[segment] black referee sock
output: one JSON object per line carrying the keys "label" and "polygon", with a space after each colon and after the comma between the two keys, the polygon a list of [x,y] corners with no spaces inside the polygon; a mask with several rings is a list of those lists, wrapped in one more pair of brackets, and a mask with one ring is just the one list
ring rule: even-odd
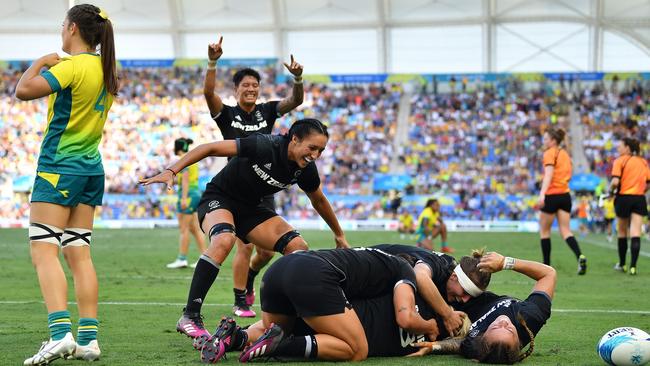
{"label": "black referee sock", "polygon": [[303,336],[295,336],[291,335],[281,341],[276,350],[274,355],[310,359],[317,359],[318,348],[315,336],[311,335]]}
{"label": "black referee sock", "polygon": [[541,239],[541,246],[543,257],[543,264],[550,265],[551,244],[551,242],[550,238],[544,238],[546,239]]}
{"label": "black referee sock", "polygon": [[565,241],[570,248],[574,253],[577,259],[578,258],[579,258],[581,254],[582,254],[577,241],[576,240],[574,236],[570,236],[565,239]]}
{"label": "black referee sock", "polygon": [[631,240],[631,262],[630,267],[636,267],[636,266],[640,251],[640,237],[632,237]]}
{"label": "black referee sock", "polygon": [[619,264],[621,267],[625,265],[628,246],[627,241],[627,237],[619,237],[618,240],[618,246]]}
{"label": "black referee sock", "polygon": [[246,290],[250,292],[251,291],[253,291],[254,281],[259,272],[260,271],[255,271],[255,270],[249,267],[248,275],[247,279]]}
{"label": "black referee sock", "polygon": [[246,304],[246,291],[245,289],[241,289],[233,288],[235,303],[236,306],[245,306]]}
{"label": "black referee sock", "polygon": [[210,288],[219,273],[220,265],[206,255],[201,255],[197,263],[193,276],[188,297],[187,304],[185,310],[186,313],[200,313],[201,307]]}

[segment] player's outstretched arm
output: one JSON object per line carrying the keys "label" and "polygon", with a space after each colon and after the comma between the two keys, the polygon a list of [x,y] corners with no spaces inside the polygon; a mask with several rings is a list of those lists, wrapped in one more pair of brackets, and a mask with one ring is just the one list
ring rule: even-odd
{"label": "player's outstretched arm", "polygon": [[222,46],[223,37],[220,37],[219,42],[208,44],[208,57],[209,61],[204,82],[204,95],[212,117],[216,116],[221,112],[223,105],[221,98],[215,93],[216,67],[217,60],[220,58],[223,53]]}
{"label": "player's outstretched arm", "polygon": [[319,186],[314,192],[306,192],[306,194],[310,200],[314,208],[327,224],[335,236],[336,248],[348,248],[350,247],[345,236],[332,207],[330,203]]}
{"label": "player's outstretched arm", "polygon": [[294,81],[292,90],[291,95],[284,99],[279,102],[278,106],[278,112],[283,115],[287,113],[301,105],[303,101],[304,97],[304,92],[302,79],[303,67],[302,65],[295,61],[292,54],[290,64],[284,63],[284,65],[287,69],[294,77]]}
{"label": "player's outstretched arm", "polygon": [[168,189],[172,188],[174,181],[174,176],[187,167],[209,156],[215,156],[228,157],[237,155],[237,144],[236,140],[224,140],[200,145],[191,150],[175,163],[167,168],[159,174],[153,177],[140,179],[139,183],[143,185],[149,185],[155,183],[162,183],[166,184]]}
{"label": "player's outstretched arm", "polygon": [[498,272],[504,269],[510,269],[523,274],[536,281],[532,291],[539,291],[544,292],[552,299],[554,295],[554,291],[556,284],[556,272],[553,267],[537,262],[507,257],[495,252],[490,252],[483,256],[478,266],[480,270],[492,273]]}

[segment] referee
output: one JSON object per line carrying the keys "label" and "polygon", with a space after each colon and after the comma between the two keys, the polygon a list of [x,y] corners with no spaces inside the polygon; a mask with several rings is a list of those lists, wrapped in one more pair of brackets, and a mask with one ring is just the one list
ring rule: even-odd
{"label": "referee", "polygon": [[650,179],[650,171],[646,160],[640,156],[640,146],[638,140],[626,137],[621,140],[618,147],[619,156],[614,162],[612,170],[612,179],[610,185],[610,192],[617,194],[614,203],[618,226],[618,247],[619,261],[613,269],[623,272],[627,272],[626,259],[628,245],[627,240],[628,234],[631,238],[631,252],[630,275],[637,275],[637,270],[636,266],[640,251],[640,237],[643,217],[648,215],[647,205],[645,195]]}

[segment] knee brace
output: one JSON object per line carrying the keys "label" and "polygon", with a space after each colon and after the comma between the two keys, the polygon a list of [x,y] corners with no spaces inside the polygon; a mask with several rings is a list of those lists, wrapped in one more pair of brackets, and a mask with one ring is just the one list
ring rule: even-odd
{"label": "knee brace", "polygon": [[39,223],[30,223],[29,230],[29,234],[28,232],[30,242],[35,242],[33,241],[50,243],[59,246],[61,245],[63,230],[57,227],[50,225]]}
{"label": "knee brace", "polygon": [[208,237],[210,241],[214,235],[215,236],[222,233],[231,233],[235,234],[235,226],[229,223],[219,223],[212,226],[212,227],[209,231]]}
{"label": "knee brace", "polygon": [[277,241],[274,246],[274,251],[283,254],[286,247],[293,238],[300,236],[300,233],[296,230],[292,230],[282,235]]}
{"label": "knee brace", "polygon": [[85,246],[90,246],[92,230],[80,228],[67,228],[64,232],[62,238],[62,247],[71,246],[75,246],[77,247],[87,245]]}

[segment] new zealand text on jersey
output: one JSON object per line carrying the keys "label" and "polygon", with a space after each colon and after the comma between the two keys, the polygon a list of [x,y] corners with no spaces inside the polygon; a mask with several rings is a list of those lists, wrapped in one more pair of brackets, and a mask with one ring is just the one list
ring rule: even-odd
{"label": "new zealand text on jersey", "polygon": [[256,164],[255,164],[251,166],[253,169],[260,178],[268,184],[277,187],[284,189],[291,187],[291,184],[284,184],[271,177],[269,173],[265,172]]}
{"label": "new zealand text on jersey", "polygon": [[240,122],[236,121],[233,120],[231,123],[231,127],[242,130],[243,131],[258,131],[268,126],[266,120],[261,121],[259,124],[251,125],[245,125]]}

